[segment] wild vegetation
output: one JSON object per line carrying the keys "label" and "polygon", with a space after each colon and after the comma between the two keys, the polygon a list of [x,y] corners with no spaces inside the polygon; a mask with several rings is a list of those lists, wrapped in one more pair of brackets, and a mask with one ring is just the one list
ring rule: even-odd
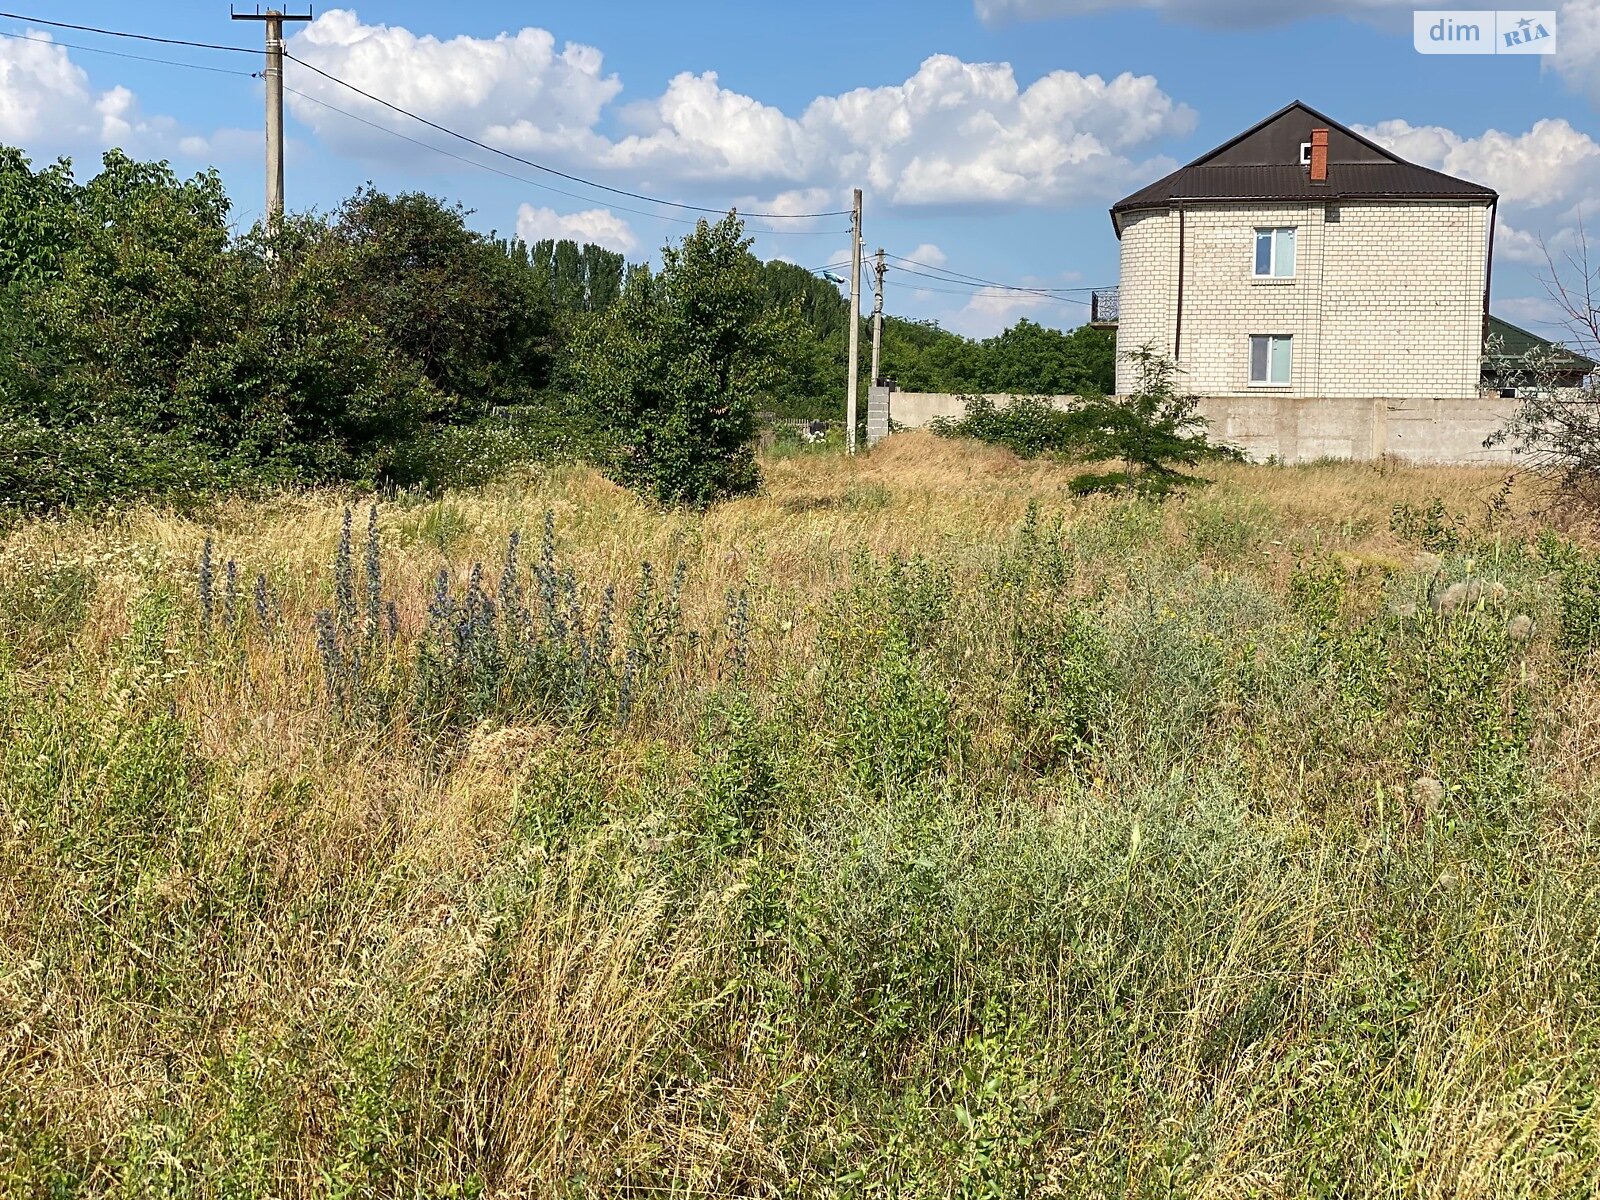
{"label": "wild vegetation", "polygon": [[1127,353],[1134,382],[1127,397],[1088,393],[1063,402],[1037,395],[1015,395],[1001,404],[984,395],[969,396],[961,418],[936,418],[931,427],[940,436],[975,439],[1004,447],[1026,459],[1042,455],[1087,464],[1115,463],[1112,471],[1086,472],[1073,477],[1069,486],[1076,495],[1097,492],[1134,492],[1154,498],[1170,495],[1184,486],[1208,482],[1182,470],[1207,462],[1241,460],[1238,450],[1209,441],[1205,420],[1198,413],[1198,397],[1178,391],[1176,365],[1147,344]]}
{"label": "wild vegetation", "polygon": [[[1528,350],[1509,370],[1502,370],[1501,386],[1514,389],[1520,401],[1507,423],[1491,437],[1491,444],[1515,448],[1527,469],[1541,476],[1551,487],[1562,506],[1592,518],[1600,513],[1600,376],[1590,375],[1586,387],[1573,387],[1574,355],[1600,363],[1600,252],[1592,253],[1589,236],[1580,217],[1571,249],[1558,255],[1540,241],[1547,269],[1542,280],[1557,322],[1566,336],[1552,348]],[[1504,347],[1493,343],[1485,349],[1491,357],[1503,357]]]}
{"label": "wild vegetation", "polygon": [[574,371],[584,403],[611,428],[618,449],[607,464],[615,478],[658,501],[702,505],[757,488],[755,405],[763,388],[780,375],[780,359],[798,324],[797,313],[769,310],[740,221],[732,214],[713,225],[702,221],[679,247],[666,247],[659,277],[636,279],[591,329],[578,354]]}
{"label": "wild vegetation", "polygon": [[764,493],[703,510],[648,505],[583,465],[559,465],[431,499],[317,492],[224,501],[185,517],[146,507],[14,527],[0,549],[0,1187],[7,1195],[228,1196],[1591,1196],[1600,1166],[1600,850],[1596,779],[1600,558],[1526,515],[1533,499],[1483,470],[1216,465],[1212,487],[1166,501],[1068,494],[1073,467],[907,433],[854,462],[832,454],[769,459]]}
{"label": "wild vegetation", "polygon": [[[225,492],[345,482],[392,489],[481,484],[513,462],[582,459],[612,466],[647,488],[660,471],[638,472],[639,422],[620,430],[593,369],[597,326],[617,333],[622,309],[636,318],[673,287],[652,288],[650,271],[600,247],[546,241],[531,246],[472,230],[465,211],[424,195],[360,190],[332,213],[293,215],[277,237],[232,227],[230,202],[215,172],[180,180],[165,163],[139,163],[113,150],[94,175],[80,182],[66,161],[36,169],[16,150],[0,147],[0,511],[46,512],[151,499],[185,505]],[[747,428],[756,412],[839,419],[844,407],[848,313],[838,286],[784,262],[758,263],[743,245],[737,250],[738,296],[717,322],[743,321],[752,341],[737,354],[751,365],[727,437]],[[1109,374],[1110,343],[1101,330],[1064,334],[1025,322],[986,342],[973,342],[932,327],[890,320],[885,361],[905,376],[904,386],[1003,387],[1022,375],[1063,382]],[[681,468],[702,423],[662,463]],[[709,497],[697,483],[682,498]]]}

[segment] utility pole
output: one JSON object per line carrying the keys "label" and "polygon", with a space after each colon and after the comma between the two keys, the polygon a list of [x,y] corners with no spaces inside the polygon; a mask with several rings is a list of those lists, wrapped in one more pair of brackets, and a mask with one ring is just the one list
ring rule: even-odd
{"label": "utility pole", "polygon": [[265,223],[269,234],[276,233],[280,227],[284,209],[283,123],[283,72],[284,54],[283,25],[285,21],[309,21],[313,17],[309,11],[302,15],[287,14],[275,9],[245,13],[235,12],[230,5],[231,20],[260,21],[265,23],[265,68],[263,73],[266,95],[266,160]]}
{"label": "utility pole", "polygon": [[853,194],[851,246],[852,266],[849,314],[847,404],[847,452],[853,456],[856,451],[856,431],[858,398],[860,297],[862,258],[862,191],[858,187]]}
{"label": "utility pole", "polygon": [[883,325],[884,291],[884,284],[886,268],[884,249],[880,247],[876,252],[874,269],[876,281],[873,321],[870,384],[876,388],[880,377],[881,342]]}

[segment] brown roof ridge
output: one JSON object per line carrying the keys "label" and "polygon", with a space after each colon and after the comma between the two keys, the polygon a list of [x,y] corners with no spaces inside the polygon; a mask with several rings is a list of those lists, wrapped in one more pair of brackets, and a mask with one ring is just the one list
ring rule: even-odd
{"label": "brown roof ridge", "polygon": [[1297,98],[1223,143],[1202,154],[1173,173],[1176,174],[1190,167],[1199,166],[1243,141],[1279,119],[1298,109],[1305,112],[1309,116],[1343,133],[1393,161],[1407,165],[1413,165],[1400,158],[1392,151],[1363,136],[1353,129],[1334,119]]}
{"label": "brown roof ridge", "polygon": [[[1183,166],[1123,198],[1110,208],[1114,231],[1121,237],[1120,213],[1164,206],[1176,200],[1223,201],[1310,201],[1359,198],[1404,200],[1445,199],[1491,202],[1499,198],[1492,188],[1411,162],[1355,130],[1297,99]],[[1336,174],[1346,178],[1342,188],[1337,180],[1314,184],[1301,180],[1299,164],[1212,163],[1214,159],[1282,119],[1296,112],[1373,152],[1381,162],[1336,163]],[[1364,186],[1351,190],[1350,174],[1365,175]],[[1254,186],[1239,190],[1236,183],[1245,179]]]}

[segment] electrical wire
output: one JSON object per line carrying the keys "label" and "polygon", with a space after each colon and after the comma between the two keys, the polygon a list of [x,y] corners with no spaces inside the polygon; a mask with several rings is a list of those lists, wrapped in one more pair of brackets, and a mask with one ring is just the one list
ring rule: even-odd
{"label": "electrical wire", "polygon": [[[333,74],[300,59],[284,50],[283,57],[310,71],[371,101],[436,130],[496,155],[568,181],[611,194],[666,207],[710,214],[723,214],[734,209],[688,204],[611,186],[559,170],[503,150],[433,121],[373,94]],[[46,26],[106,36],[202,49],[253,54],[259,52],[246,47],[171,38],[46,19],[0,10],[0,17]],[[831,210],[822,212],[800,213],[750,212],[740,215],[765,220],[800,220],[849,215],[850,210]],[[171,65],[196,66],[200,64],[169,63]],[[576,199],[593,199],[576,195]],[[354,114],[343,113],[355,120]],[[820,234],[833,231],[814,231]],[[37,41],[43,39],[22,38]]]}
{"label": "electrical wire", "polygon": [[[949,270],[945,268],[886,253],[886,258],[917,267],[922,267],[937,273],[924,276],[953,283],[968,282],[1009,291],[1028,292],[1049,295],[1078,292],[1090,292],[1103,289],[1090,287],[1062,288],[1010,284]],[[924,275],[923,271],[911,270],[906,267],[895,267],[905,273],[915,275]]]}
{"label": "electrical wire", "polygon": [[[1068,296],[1057,296],[1037,294],[1032,295],[1018,294],[1013,297],[1017,302],[1072,304],[1091,307],[1090,301]],[[916,292],[927,292],[966,296],[974,298],[986,294],[982,289],[972,290],[964,290],[917,285],[912,289]],[[991,290],[987,295],[996,295]]]}
{"label": "electrical wire", "polygon": [[[377,104],[435,130],[503,158],[586,187],[650,204],[715,215],[732,210],[673,201],[607,185],[559,170],[500,149],[403,108],[284,51],[284,58]],[[1086,305],[1090,302],[1073,298],[1066,293],[1099,291],[1095,288],[1052,288],[1009,284],[959,272],[898,255],[885,254],[904,273],[944,283],[976,285],[968,290],[922,286],[914,290],[973,295],[986,288],[1065,303]],[[253,48],[158,36],[53,20],[0,10],[1,17],[36,25],[166,45],[225,52],[255,54]],[[556,194],[583,201],[596,199],[537,182],[446,150],[373,122],[300,90],[285,89],[342,116],[441,155]],[[260,74],[133,54],[1,31],[0,36],[141,61],[224,74],[256,77]],[[849,209],[807,213],[750,212],[741,216],[765,220],[800,220],[849,215]],[[694,224],[690,219],[612,205],[618,211],[677,223]],[[764,229],[755,231],[770,236],[836,236],[833,230],[800,231]],[[813,269],[812,273],[846,268],[854,263],[832,265]]]}
{"label": "electrical wire", "polygon": [[1032,285],[1016,285],[951,270],[940,265],[926,263],[901,256],[886,253],[885,257],[913,267],[920,267],[944,277],[948,277],[951,282],[960,281],[977,283],[987,286],[998,287],[1008,290],[1031,291],[1050,293],[1099,290],[1091,287],[1068,288],[1066,287],[1056,288]]}
{"label": "electrical wire", "polygon": [[0,31],[0,37],[77,50],[114,57],[161,64],[214,73],[254,78],[258,77],[260,73],[211,66],[202,64],[128,53],[61,41],[48,37],[33,37],[23,34]]}
{"label": "electrical wire", "polygon": [[28,23],[106,36],[125,38],[149,42],[203,49],[241,53],[260,54],[261,50],[238,46],[176,39],[51,20],[10,12],[0,11],[0,17],[14,19]]}
{"label": "electrical wire", "polygon": [[[668,200],[592,181],[508,152],[431,120],[364,90],[285,51],[284,58],[369,100],[447,135],[499,156],[551,175],[606,192],[645,202],[697,212],[723,214],[731,209],[703,206]],[[777,219],[794,220],[850,215],[850,209],[807,213],[770,213],[756,212],[741,214],[750,217],[773,220]]]}
{"label": "electrical wire", "polygon": [[[542,182],[455,153],[358,115],[286,84],[285,91],[356,122],[456,161],[559,195],[592,203],[595,198],[563,190]],[[666,221],[689,225],[697,224],[695,219],[675,216],[608,203],[608,207],[615,211]],[[837,236],[834,230],[817,230],[803,231],[762,229],[755,232],[777,236]]]}

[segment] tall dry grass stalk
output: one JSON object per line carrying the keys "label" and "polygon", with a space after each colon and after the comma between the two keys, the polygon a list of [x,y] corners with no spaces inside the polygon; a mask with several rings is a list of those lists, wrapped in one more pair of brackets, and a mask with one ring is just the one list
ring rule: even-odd
{"label": "tall dry grass stalk", "polygon": [[[861,456],[772,459],[763,493],[698,514],[649,508],[584,468],[562,467],[443,497],[379,499],[377,575],[395,629],[342,628],[336,562],[348,505],[359,544],[367,501],[329,493],[221,503],[199,517],[148,510],[17,526],[0,543],[0,1191],[7,1195],[1590,1196],[1600,1163],[1591,1087],[1600,1035],[1593,735],[1592,552],[1544,529],[1537,499],[1489,469],[1217,467],[1213,486],[1166,504],[1067,496],[1071,469],[911,433]],[[537,562],[547,512],[572,608],[547,627]],[[498,582],[509,537],[521,533],[528,622]],[[448,696],[427,686],[430,636],[460,647]],[[463,607],[444,624],[432,613],[440,570]],[[334,687],[323,623],[349,677]],[[197,578],[209,539],[208,602]]]}

